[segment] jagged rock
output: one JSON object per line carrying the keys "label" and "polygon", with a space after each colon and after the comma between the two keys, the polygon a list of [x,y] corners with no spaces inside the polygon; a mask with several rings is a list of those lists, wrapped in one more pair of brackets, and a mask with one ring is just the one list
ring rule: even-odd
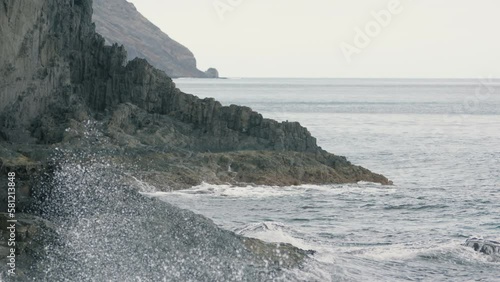
{"label": "jagged rock", "polygon": [[103,36],[108,44],[123,44],[128,54],[128,59],[131,60],[137,57],[145,59],[157,68],[166,72],[169,77],[184,77],[217,78],[219,73],[214,69],[208,72],[203,72],[197,69],[196,64],[196,60],[193,54],[189,49],[172,39],[160,29],[139,13],[133,4],[124,0],[94,0],[93,6],[94,10],[93,19],[96,25],[97,32]]}
{"label": "jagged rock", "polygon": [[[156,184],[164,184],[163,189],[182,188],[205,181],[213,183],[250,183],[284,185],[307,183],[340,183],[364,180],[389,184],[387,178],[351,164],[344,158],[330,154],[321,149],[306,128],[297,123],[278,122],[264,118],[249,108],[233,105],[226,107],[213,99],[202,99],[181,92],[167,75],[139,58],[126,63],[126,50],[119,45],[105,46],[105,40],[96,33],[92,20],[92,0],[0,0],[0,126],[2,178],[8,170],[18,172],[19,197],[29,198],[20,208],[32,213],[25,218],[20,214],[20,236],[28,239],[19,250],[30,258],[24,261],[31,267],[25,274],[31,279],[54,281],[73,279],[85,282],[89,273],[102,280],[124,280],[139,272],[146,280],[157,281],[160,273],[186,274],[190,280],[235,280],[233,274],[241,270],[241,265],[248,265],[246,281],[259,281],[263,279],[258,273],[266,259],[274,261],[273,247],[254,240],[246,241],[231,232],[220,230],[209,220],[158,201],[148,200],[120,179],[124,175],[134,175]],[[297,265],[308,253],[285,245],[283,249],[291,259],[285,266]],[[211,259],[232,271],[211,272],[203,266],[207,259]],[[178,268],[174,265],[154,265],[159,262],[170,260],[179,263]],[[205,256],[192,255],[188,250],[202,250]],[[104,159],[110,162],[96,167],[91,164]],[[235,254],[243,254],[246,264],[233,261],[242,258]],[[127,239],[134,240],[134,248],[122,248],[130,243]],[[29,217],[38,214],[52,222]],[[5,201],[0,199],[0,210],[5,210]],[[136,256],[136,249],[145,251],[142,256]],[[193,257],[200,261],[195,264],[188,264]],[[109,173],[110,167],[116,167],[119,172]],[[165,244],[162,237],[172,239],[170,244]],[[0,179],[2,192],[7,181]],[[174,251],[184,249],[181,258]],[[269,271],[279,272],[279,264]],[[145,225],[149,232],[143,233]]]}
{"label": "jagged rock", "polygon": [[[181,150],[203,153],[220,153],[238,151],[267,151],[267,159],[283,159],[282,154],[289,154],[288,158],[293,160],[296,153],[307,154],[308,165],[297,170],[288,162],[277,161],[261,170],[263,177],[252,177],[253,165],[242,165],[236,179],[261,183],[267,181],[265,176],[277,172],[281,177],[273,179],[273,184],[286,185],[293,183],[338,183],[364,181],[374,181],[384,184],[391,183],[384,177],[352,165],[343,158],[329,154],[320,148],[307,129],[295,122],[279,122],[264,118],[249,108],[234,105],[223,106],[212,98],[200,99],[193,95],[182,93],[165,73],[151,66],[143,59],[135,59],[127,63],[125,49],[119,45],[105,46],[103,38],[96,33],[91,23],[92,5],[90,1],[66,1],[60,0],[23,2],[2,0],[0,37],[5,39],[0,47],[0,68],[6,74],[0,82],[0,94],[3,102],[0,107],[0,136],[7,141],[30,144],[53,144],[72,140],[71,146],[82,145],[87,139],[81,138],[85,124],[92,120],[100,122],[102,131],[113,145],[120,147],[154,146],[173,152]],[[198,183],[202,177],[192,177],[188,184]],[[220,175],[217,168],[212,174]],[[217,178],[214,182],[223,181]]]}
{"label": "jagged rock", "polygon": [[500,256],[500,241],[488,240],[480,238],[472,237],[468,238],[464,244],[465,246],[473,248],[476,251],[487,255],[491,255]]}

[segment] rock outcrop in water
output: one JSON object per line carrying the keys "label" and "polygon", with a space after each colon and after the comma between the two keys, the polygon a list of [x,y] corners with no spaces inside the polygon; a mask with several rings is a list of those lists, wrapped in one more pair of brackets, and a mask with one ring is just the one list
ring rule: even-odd
{"label": "rock outcrop in water", "polygon": [[476,251],[484,254],[500,256],[500,242],[498,241],[491,240],[487,240],[480,238],[470,237],[472,238],[467,239],[464,245],[472,248]]}
{"label": "rock outcrop in water", "polygon": [[171,38],[138,12],[133,4],[124,0],[93,0],[94,11],[93,20],[95,21],[97,32],[103,36],[107,43],[114,44],[114,43],[123,44],[128,54],[128,58],[131,60],[137,57],[146,59],[157,68],[166,72],[169,77],[186,77],[215,78],[219,77],[217,70],[211,68],[205,72],[198,70],[195,57],[191,51]]}
{"label": "rock outcrop in water", "polygon": [[[390,184],[386,178],[350,163],[344,158],[326,152],[319,147],[306,128],[297,123],[277,122],[263,117],[249,108],[232,105],[224,106],[212,99],[202,99],[181,92],[167,75],[140,58],[127,62],[126,49],[117,45],[107,46],[92,24],[92,0],[0,0],[0,138],[1,190],[6,191],[6,171],[16,171],[18,211],[30,213],[23,224],[47,231],[26,234],[29,248],[21,250],[32,258],[30,279],[47,276],[47,267],[53,270],[49,280],[53,281],[94,270],[105,281],[111,274],[88,261],[80,264],[74,262],[101,255],[91,248],[93,242],[106,236],[98,230],[107,230],[114,235],[107,240],[114,242],[124,236],[133,240],[112,246],[117,247],[101,257],[103,265],[118,263],[112,273],[132,274],[120,254],[133,254],[119,247],[129,243],[130,248],[146,250],[148,268],[155,261],[173,259],[159,255],[157,244],[161,244],[157,236],[170,236],[173,245],[194,256],[201,251],[203,259],[211,259],[221,267],[231,269],[245,261],[254,268],[243,274],[250,281],[258,280],[261,257],[254,250],[278,263],[269,272],[279,272],[280,265],[297,265],[295,258],[305,258],[306,252],[287,246],[282,250],[256,241],[246,241],[228,232],[220,230],[203,218],[157,201],[147,201],[128,185],[134,179],[140,179],[162,190],[185,188],[202,182],[239,184],[246,183],[277,185],[340,183],[368,181]],[[180,263],[178,269],[168,269],[169,273],[185,275],[196,281],[200,277],[213,280],[237,279],[235,271],[208,274],[192,265]],[[140,232],[142,226],[167,228],[163,231],[151,230],[149,239],[141,241],[134,232]],[[232,251],[238,253],[245,252],[244,260],[222,261]],[[41,253],[41,246],[57,250],[47,261]],[[106,160],[107,165],[91,170],[99,160]],[[39,224],[38,216],[50,220],[50,224]],[[126,223],[117,230],[108,227],[119,222]],[[58,264],[63,262],[71,271],[66,274]],[[7,209],[2,193],[0,211]],[[272,257],[273,251],[288,255]],[[151,216],[144,223],[140,214]],[[203,227],[185,227],[186,222]],[[232,248],[220,248],[224,241]],[[213,239],[218,233],[224,240]],[[75,235],[82,240],[70,241]],[[162,227],[161,221],[171,221]],[[36,238],[29,238],[30,234],[38,234]],[[191,267],[199,270],[190,274]]]}

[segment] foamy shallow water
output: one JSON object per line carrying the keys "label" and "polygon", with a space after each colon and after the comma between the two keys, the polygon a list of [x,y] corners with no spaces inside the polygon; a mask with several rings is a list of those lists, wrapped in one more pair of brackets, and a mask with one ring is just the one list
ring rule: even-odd
{"label": "foamy shallow water", "polygon": [[[500,103],[500,81],[487,79],[467,80],[263,79],[214,80],[183,79],[175,81],[182,90],[203,97],[214,97],[226,105],[234,103],[247,105],[271,118],[302,122],[318,140],[319,145],[333,153],[346,156],[352,162],[388,176],[396,185],[388,187],[367,183],[347,185],[284,187],[249,186],[245,187],[217,186],[204,184],[185,191],[155,195],[163,200],[202,214],[214,220],[218,225],[246,236],[259,238],[267,241],[288,242],[299,247],[318,251],[308,271],[322,274],[310,281],[500,281],[500,263],[497,257],[483,255],[461,245],[470,236],[482,236],[486,238],[500,238]],[[483,95],[476,96],[478,88]]]}
{"label": "foamy shallow water", "polygon": [[[481,278],[485,281],[494,281],[499,274],[500,260],[496,257],[482,255],[462,245],[469,236],[480,233],[488,237],[496,236],[499,228],[492,212],[479,215],[455,199],[438,199],[435,193],[395,187],[386,187],[367,183],[359,185],[313,186],[287,187],[235,187],[204,184],[188,190],[169,193],[149,193],[149,195],[204,215],[214,220],[218,225],[242,235],[261,239],[270,242],[290,243],[300,248],[317,251],[313,261],[309,263],[312,271],[324,273],[317,281],[365,281],[369,276],[371,281],[429,281],[437,279],[455,281],[461,277]],[[467,212],[476,222],[465,220]],[[454,210],[461,211],[462,216],[455,215]],[[482,221],[481,227],[473,226]],[[498,200],[494,208],[498,211]]]}

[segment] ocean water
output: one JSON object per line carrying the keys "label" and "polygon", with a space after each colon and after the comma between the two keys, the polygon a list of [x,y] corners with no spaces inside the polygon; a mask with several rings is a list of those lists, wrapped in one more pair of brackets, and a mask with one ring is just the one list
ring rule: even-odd
{"label": "ocean water", "polygon": [[247,236],[271,242],[284,242],[317,252],[303,267],[292,271],[298,281],[500,281],[500,260],[498,256],[483,255],[461,245],[472,235],[492,239],[500,238],[500,81],[488,79],[466,80],[336,79],[230,79],[224,80],[180,79],[175,81],[180,90],[203,97],[214,97],[225,105],[233,104],[246,105],[270,118],[301,122],[318,140],[318,144],[328,151],[345,156],[352,162],[383,174],[394,181],[394,185],[386,187],[371,183],[340,185],[285,187],[236,187],[204,184],[185,191],[150,194],[170,203],[206,216],[223,228]]}

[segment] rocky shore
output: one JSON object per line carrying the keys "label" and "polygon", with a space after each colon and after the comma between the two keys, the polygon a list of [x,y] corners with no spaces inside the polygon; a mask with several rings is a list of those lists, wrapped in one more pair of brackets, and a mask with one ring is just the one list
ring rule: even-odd
{"label": "rocky shore", "polygon": [[[89,0],[16,2],[3,0],[0,36],[5,39],[0,47],[0,69],[4,75],[0,79],[0,139],[6,149],[22,154],[22,157],[43,164],[49,154],[39,154],[57,147],[77,148],[92,145],[122,152],[114,156],[125,164],[142,157],[146,162],[151,160],[154,170],[161,171],[167,179],[171,172],[188,176],[188,168],[193,165],[190,185],[206,181],[217,183],[255,182],[262,185],[267,177],[273,175],[275,185],[310,183],[345,183],[361,181],[369,181],[390,184],[386,178],[350,163],[343,157],[331,154],[321,149],[307,129],[295,122],[279,122],[268,119],[246,107],[233,105],[223,106],[212,98],[201,99],[193,95],[182,93],[165,73],[149,65],[145,60],[137,59],[127,63],[125,49],[119,45],[106,46],[102,37],[96,33],[92,21],[92,4]],[[159,189],[168,190],[184,183],[171,186],[159,185]],[[186,162],[185,166],[179,165],[181,159]],[[31,149],[35,143],[39,148]]]}
{"label": "rocky shore", "polygon": [[[161,242],[153,240],[146,246],[131,230],[139,232],[141,226],[148,226],[151,237],[176,238],[170,246],[163,246],[165,251],[198,249],[205,253],[203,258],[216,258],[226,267],[232,268],[241,259],[251,264],[265,257],[271,272],[279,272],[280,266],[297,266],[308,253],[290,246],[274,246],[254,240],[247,240],[220,229],[204,218],[157,201],[145,199],[131,179],[138,180],[165,191],[186,188],[205,182],[211,183],[284,185],[346,183],[367,181],[390,184],[388,179],[321,149],[308,131],[298,123],[272,121],[248,108],[234,105],[224,106],[213,99],[203,99],[181,92],[167,75],[140,58],[128,62],[125,48],[117,45],[107,46],[92,24],[92,0],[42,0],[24,1],[0,0],[0,100],[0,191],[7,191],[7,172],[16,172],[17,198],[20,223],[18,231],[21,245],[17,251],[22,261],[19,265],[20,281],[46,277],[59,280],[77,276],[89,272],[99,273],[102,279],[111,274],[92,265],[68,262],[68,254],[74,254],[70,259],[83,259],[80,254],[95,256],[103,263],[113,264],[108,258],[93,254],[91,248],[69,240],[73,231],[92,242],[94,234],[107,237],[93,228],[99,226],[113,234],[109,236],[110,257],[123,263],[118,240],[123,232],[132,236],[128,248],[144,247],[147,264],[154,262]],[[223,243],[212,236],[223,238],[233,249],[224,248],[224,252],[213,251]],[[131,276],[127,267],[121,265],[109,270]],[[128,224],[109,230],[112,223],[129,218]],[[229,261],[231,250],[244,255],[233,262]],[[0,213],[6,210],[5,194],[1,193]],[[193,280],[204,276],[201,271],[190,275]],[[179,262],[178,267],[188,269],[192,267]],[[198,227],[186,227],[186,220]],[[55,251],[48,255],[45,250],[49,247]],[[6,240],[4,225],[0,235]],[[0,246],[3,257],[5,241]],[[155,230],[154,226],[162,226],[161,231]],[[54,272],[47,275],[47,266]],[[212,273],[210,277],[217,280],[218,276]],[[101,223],[88,225],[90,221]],[[203,238],[195,234],[207,234]],[[151,270],[153,276],[159,271]]]}

